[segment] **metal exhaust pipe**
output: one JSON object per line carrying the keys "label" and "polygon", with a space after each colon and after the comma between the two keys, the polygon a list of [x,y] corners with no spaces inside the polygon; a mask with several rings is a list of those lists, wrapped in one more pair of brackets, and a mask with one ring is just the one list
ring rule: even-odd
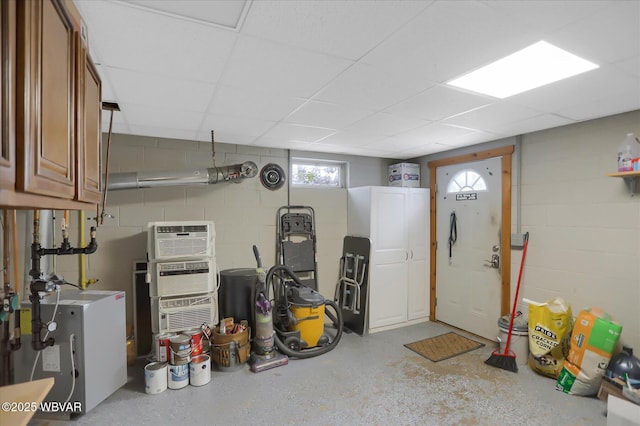
{"label": "metal exhaust pipe", "polygon": [[120,190],[144,188],[164,187],[186,185],[196,185],[215,184],[223,182],[236,182],[248,178],[252,178],[256,176],[258,172],[258,167],[254,162],[248,161],[244,163],[226,166],[198,169],[187,171],[141,172],[133,172],[113,173],[109,174],[107,190]]}

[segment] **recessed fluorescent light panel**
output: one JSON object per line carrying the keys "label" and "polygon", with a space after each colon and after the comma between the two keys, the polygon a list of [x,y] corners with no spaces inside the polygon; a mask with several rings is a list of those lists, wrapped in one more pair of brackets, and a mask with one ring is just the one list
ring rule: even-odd
{"label": "recessed fluorescent light panel", "polygon": [[502,99],[520,93],[598,68],[599,66],[548,43],[543,40],[488,65],[454,80],[447,82],[449,85],[461,88]]}

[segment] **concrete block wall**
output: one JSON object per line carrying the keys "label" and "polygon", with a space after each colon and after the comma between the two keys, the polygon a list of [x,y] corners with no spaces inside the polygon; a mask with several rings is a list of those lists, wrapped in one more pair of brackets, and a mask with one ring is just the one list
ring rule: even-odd
{"label": "concrete block wall", "polygon": [[[127,320],[132,325],[133,317],[133,299],[132,294],[133,262],[145,260],[147,248],[147,223],[154,221],[209,220],[214,221],[216,232],[216,259],[220,270],[235,268],[252,268],[256,265],[252,249],[253,244],[258,245],[264,266],[272,266],[275,262],[277,209],[285,205],[309,205],[315,209],[320,291],[327,298],[332,299],[338,271],[343,239],[346,234],[346,189],[292,189],[289,195],[287,185],[274,191],[264,188],[258,177],[234,183],[222,183],[210,185],[108,191],[106,213],[111,214],[98,229],[99,251],[87,257],[87,279],[99,279],[93,288],[99,290],[125,290],[127,294]],[[125,135],[112,135],[110,158],[110,172],[190,170],[213,167],[211,143]],[[276,163],[288,171],[288,153],[284,150],[215,143],[215,157],[217,166],[253,161],[261,168],[268,163]],[[79,282],[79,259],[75,256],[57,258],[56,271],[64,275],[69,282]],[[71,238],[77,245],[77,230],[71,229]],[[72,226],[77,226],[76,212],[72,212]],[[96,217],[96,211],[86,211],[87,217]],[[373,178],[381,179],[380,173]],[[95,222],[86,221],[88,226]]]}
{"label": "concrete block wall", "polygon": [[[524,135],[522,146],[522,230],[531,232],[522,290],[525,297],[540,301],[561,297],[571,304],[574,317],[583,308],[597,306],[609,313],[623,325],[622,341],[640,349],[640,231],[640,195],[632,196],[621,178],[606,177],[606,173],[616,172],[616,153],[626,134],[630,132],[640,135],[640,110],[610,117]],[[514,271],[519,265],[520,255],[514,252]]]}

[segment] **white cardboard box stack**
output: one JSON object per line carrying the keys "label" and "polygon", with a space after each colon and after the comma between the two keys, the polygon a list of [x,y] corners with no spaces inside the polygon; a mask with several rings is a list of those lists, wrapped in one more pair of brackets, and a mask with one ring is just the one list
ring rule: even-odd
{"label": "white cardboard box stack", "polygon": [[400,187],[420,187],[420,164],[404,163],[398,163],[389,166],[388,181],[389,179],[389,186]]}

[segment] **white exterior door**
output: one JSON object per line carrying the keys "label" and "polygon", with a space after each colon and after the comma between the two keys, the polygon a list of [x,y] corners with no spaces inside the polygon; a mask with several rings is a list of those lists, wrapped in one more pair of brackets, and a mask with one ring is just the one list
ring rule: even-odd
{"label": "white exterior door", "polygon": [[[501,158],[497,157],[479,161],[439,167],[436,172],[438,186],[436,210],[436,236],[437,241],[436,264],[437,305],[436,314],[438,320],[489,339],[494,339],[497,331],[497,321],[500,316],[501,288],[501,190]],[[499,261],[491,263],[492,256]]]}

